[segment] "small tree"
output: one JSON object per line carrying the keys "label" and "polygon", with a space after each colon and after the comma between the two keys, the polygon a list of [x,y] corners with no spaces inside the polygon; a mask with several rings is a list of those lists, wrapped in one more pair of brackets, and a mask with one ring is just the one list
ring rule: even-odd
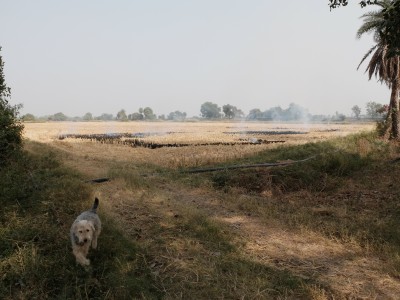
{"label": "small tree", "polygon": [[227,105],[223,105],[222,110],[225,116],[225,118],[231,119],[235,118],[236,114],[236,112],[239,110],[236,107],[229,104],[225,104]]}
{"label": "small tree", "polygon": [[[6,164],[12,156],[17,154],[21,150],[22,146],[22,136],[23,126],[18,118],[19,109],[21,108],[21,105],[17,105],[13,106],[9,104],[9,100],[11,96],[11,89],[6,85],[5,78],[3,73],[4,63],[0,53],[0,167]],[[1,46],[0,49],[1,52]]]}
{"label": "small tree", "polygon": [[167,119],[170,120],[181,121],[185,120],[186,116],[187,116],[186,112],[174,111],[176,112],[172,112],[168,115]]}
{"label": "small tree", "polygon": [[353,109],[351,109],[355,118],[358,119],[360,118],[361,110],[361,108],[357,105],[356,105],[351,108]]}
{"label": "small tree", "polygon": [[117,114],[116,119],[121,121],[125,121],[129,119],[128,118],[124,109],[120,110]]}
{"label": "small tree", "polygon": [[247,119],[252,120],[258,120],[256,119],[262,118],[263,113],[262,113],[260,109],[256,108],[251,110],[250,109],[249,115],[248,113]]}
{"label": "small tree", "polygon": [[145,121],[146,120],[152,120],[156,119],[156,115],[154,114],[152,109],[149,107],[147,107],[143,109],[143,113]]}
{"label": "small tree", "polygon": [[138,112],[134,112],[133,114],[129,114],[128,118],[130,119],[128,120],[132,120],[136,121],[139,120],[143,120],[144,117],[142,116],[144,115]]}
{"label": "small tree", "polygon": [[32,114],[29,113],[24,115],[20,118],[25,122],[31,122],[36,120],[35,116]]}
{"label": "small tree", "polygon": [[111,114],[103,113],[101,116],[95,118],[99,120],[109,121],[113,120],[113,115]]}
{"label": "small tree", "polygon": [[221,109],[218,105],[211,102],[206,102],[201,105],[201,116],[208,119],[219,118],[221,117]]}
{"label": "small tree", "polygon": [[68,117],[64,114],[61,112],[59,112],[53,115],[48,118],[51,121],[67,121],[68,119]]}
{"label": "small tree", "polygon": [[346,116],[345,115],[340,113],[336,111],[334,117],[333,115],[331,120],[333,121],[340,122],[341,122],[345,120],[346,118]]}
{"label": "small tree", "polygon": [[85,121],[89,121],[93,120],[93,115],[89,112],[87,113],[83,116],[83,120]]}
{"label": "small tree", "polygon": [[382,117],[383,113],[383,109],[382,111],[383,105],[372,101],[366,104],[366,112],[369,117],[374,119]]}

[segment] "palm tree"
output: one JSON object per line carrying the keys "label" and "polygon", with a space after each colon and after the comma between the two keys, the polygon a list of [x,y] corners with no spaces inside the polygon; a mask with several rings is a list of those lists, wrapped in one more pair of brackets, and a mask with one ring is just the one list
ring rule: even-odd
{"label": "palm tree", "polygon": [[393,6],[393,1],[389,0],[385,0],[375,3],[382,8],[377,11],[368,12],[362,16],[364,22],[357,32],[357,38],[358,38],[367,33],[373,33],[376,44],[365,54],[358,67],[372,54],[371,58],[365,71],[367,72],[370,80],[374,74],[382,83],[386,83],[391,90],[391,95],[388,114],[386,119],[387,133],[394,139],[400,139],[399,97],[400,83],[400,56],[390,51],[388,43],[385,37],[388,24],[385,18],[385,12]]}

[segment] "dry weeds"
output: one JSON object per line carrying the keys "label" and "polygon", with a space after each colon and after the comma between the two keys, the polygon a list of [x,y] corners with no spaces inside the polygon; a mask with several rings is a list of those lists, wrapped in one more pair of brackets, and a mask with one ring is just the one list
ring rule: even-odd
{"label": "dry weeds", "polygon": [[[234,274],[225,274],[226,279],[220,278],[216,266],[224,255],[231,255],[214,245],[208,245],[182,234],[183,227],[190,223],[190,218],[204,218],[221,230],[221,240],[226,240],[240,251],[236,255],[253,263],[280,271],[287,271],[307,284],[304,288],[312,299],[396,299],[400,293],[400,281],[388,275],[381,258],[371,253],[366,253],[357,242],[351,240],[344,242],[304,228],[288,229],[281,220],[261,219],[265,213],[254,208],[254,213],[250,214],[241,210],[241,204],[247,201],[257,203],[251,196],[241,196],[235,193],[225,194],[206,187],[190,188],[166,179],[155,177],[133,189],[122,180],[115,180],[94,187],[96,195],[104,199],[107,210],[119,223],[129,237],[141,245],[149,252],[151,259],[148,264],[160,284],[158,288],[164,293],[167,299],[184,299],[196,295],[206,296],[218,294],[204,291],[213,287],[218,280],[220,285],[232,289],[232,294],[220,290],[219,298],[228,298],[233,295],[240,296],[244,299],[264,299],[271,295],[281,298],[304,299],[304,294],[300,295],[292,291],[273,291],[266,289],[260,278],[255,277],[252,284]],[[230,123],[66,123],[26,124],[25,136],[30,139],[49,143],[62,152],[65,163],[80,171],[89,178],[107,176],[110,169],[124,164],[135,173],[140,173],[140,166],[149,164],[173,168],[200,166],[244,157],[275,145],[264,145],[172,148],[155,150],[122,146],[96,144],[71,140],[57,141],[57,135],[69,133],[145,132],[173,131],[181,133],[173,136],[175,140],[189,138],[205,141],[220,140],[222,132],[244,130],[283,130],[308,131],[306,135],[278,136],[290,143],[304,143],[371,129],[373,125],[314,125],[251,123],[238,124]],[[274,197],[271,191],[265,191],[263,198],[266,202]],[[367,142],[360,142],[359,147],[367,154],[369,150]],[[302,199],[311,195],[297,195]],[[281,201],[297,201],[298,199],[286,199]],[[320,207],[324,213],[327,208]]]}

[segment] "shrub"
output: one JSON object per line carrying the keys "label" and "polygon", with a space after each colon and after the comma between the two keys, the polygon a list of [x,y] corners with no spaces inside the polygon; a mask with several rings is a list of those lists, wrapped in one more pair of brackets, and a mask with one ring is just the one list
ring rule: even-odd
{"label": "shrub", "polygon": [[[17,105],[13,106],[9,103],[9,99],[11,95],[11,91],[9,87],[6,86],[5,80],[3,72],[4,63],[0,54],[0,167],[6,164],[12,156],[19,152],[21,148],[22,144],[22,134],[23,126],[18,119],[18,112],[22,105]],[[0,49],[1,52],[1,46]]]}

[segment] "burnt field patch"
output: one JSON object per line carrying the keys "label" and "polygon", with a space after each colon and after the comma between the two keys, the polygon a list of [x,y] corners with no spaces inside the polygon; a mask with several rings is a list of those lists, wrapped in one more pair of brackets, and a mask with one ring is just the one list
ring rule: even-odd
{"label": "burnt field patch", "polygon": [[243,135],[294,135],[303,134],[307,134],[310,132],[300,131],[294,131],[290,130],[282,131],[258,131],[250,130],[248,131],[241,131],[227,132],[223,132],[224,134]]}
{"label": "burnt field patch", "polygon": [[[177,147],[200,146],[220,146],[249,145],[276,144],[274,143],[285,143],[285,140],[268,140],[252,137],[240,138],[234,141],[193,142],[158,142],[145,139],[154,136],[159,136],[171,134],[179,132],[166,132],[162,133],[158,132],[151,132],[149,133],[120,133],[98,134],[65,134],[57,136],[59,140],[70,139],[87,140],[91,142],[106,144],[111,144],[124,145],[134,147],[141,147],[155,149],[165,147]],[[227,132],[226,134],[231,134]]]}

